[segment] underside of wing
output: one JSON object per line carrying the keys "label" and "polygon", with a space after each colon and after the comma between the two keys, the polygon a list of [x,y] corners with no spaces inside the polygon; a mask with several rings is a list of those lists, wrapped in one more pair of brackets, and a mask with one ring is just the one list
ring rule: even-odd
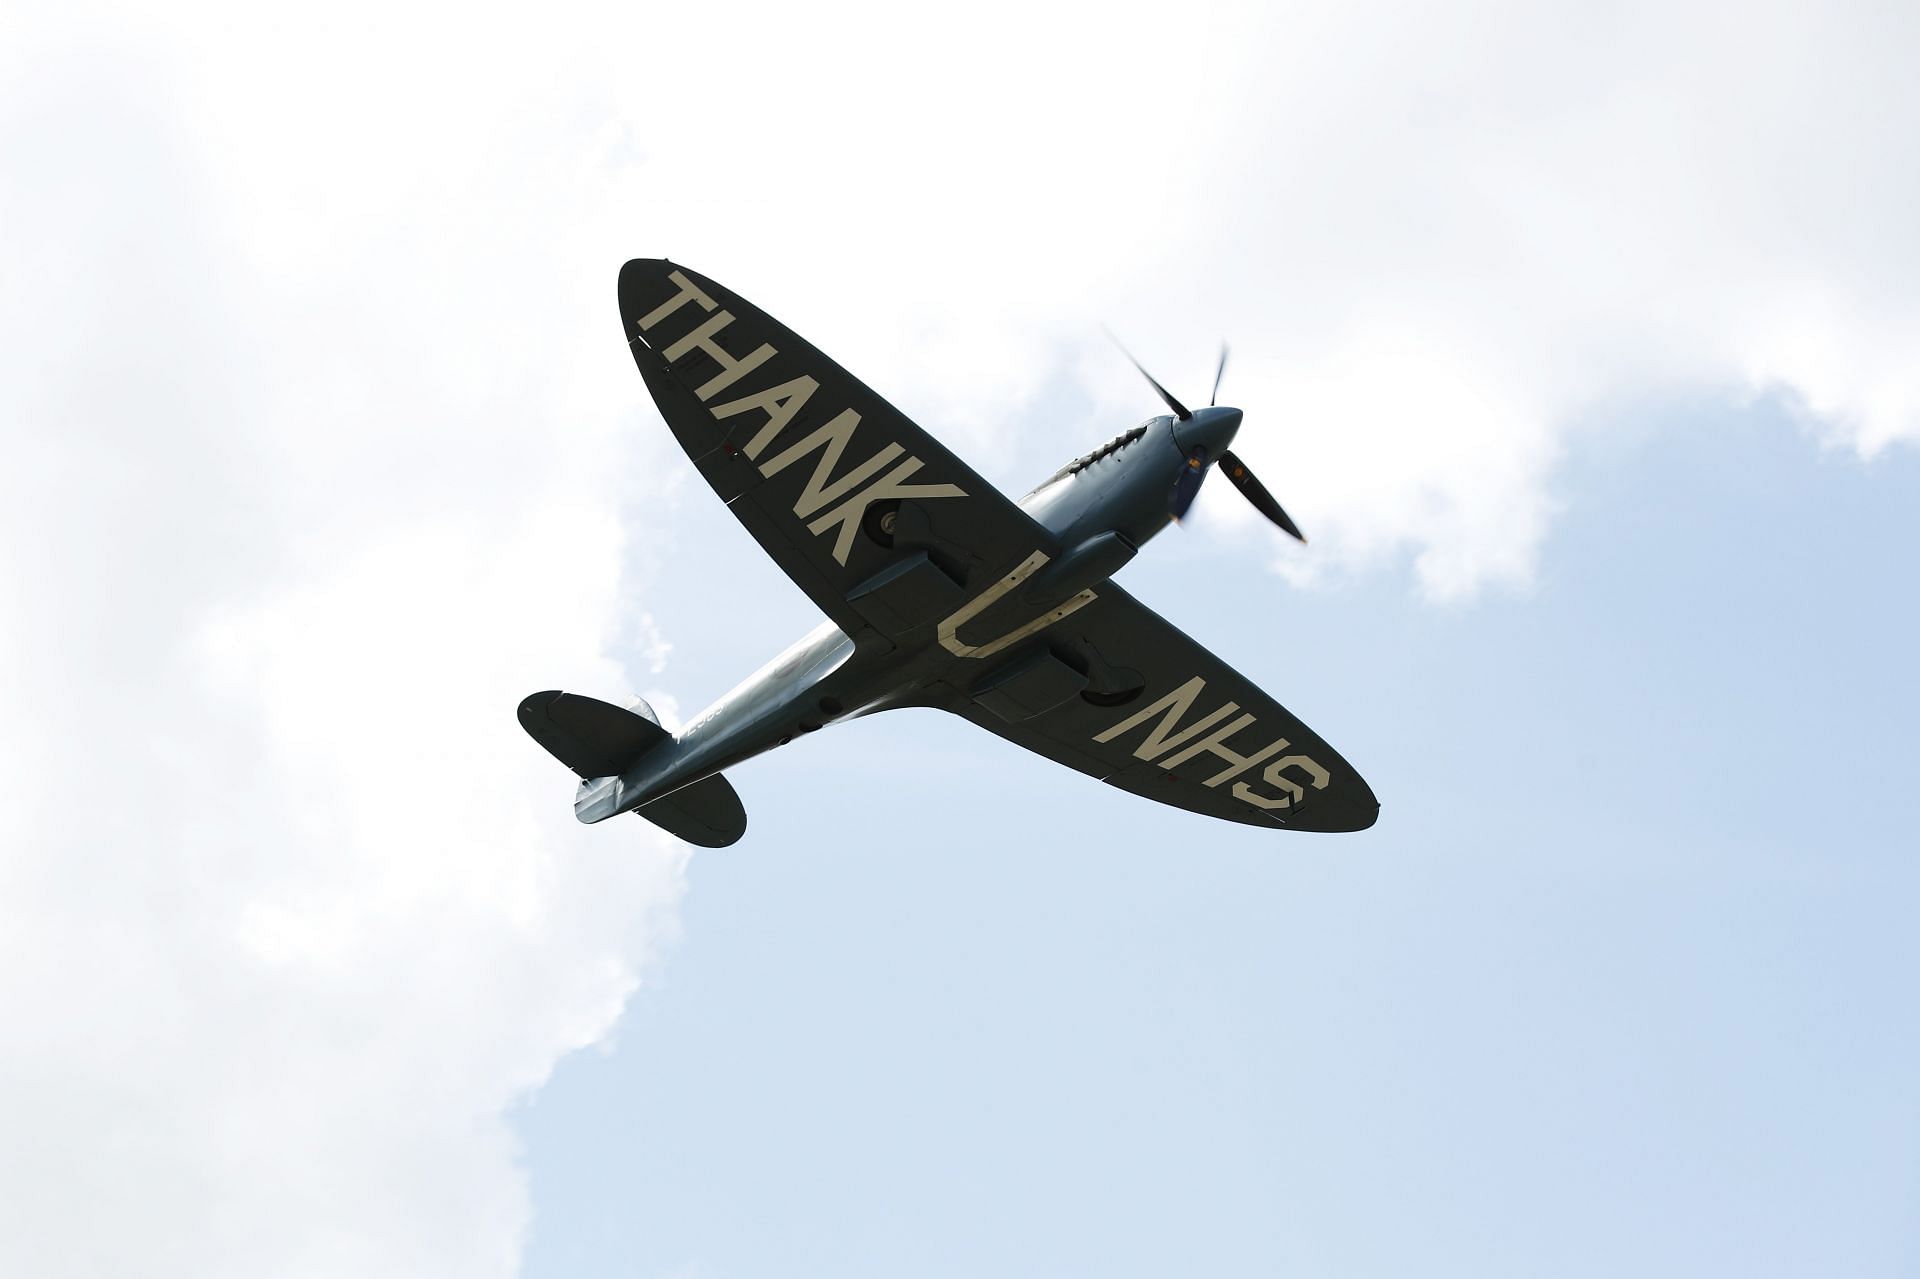
{"label": "underside of wing", "polygon": [[1053,549],[1053,536],[933,438],[805,340],[738,295],[696,272],[664,260],[638,259],[626,263],[619,280],[620,309],[631,351],[664,419],[700,472],[765,550],[832,620],[864,648],[920,627],[952,606],[973,583],[994,580],[1037,549]]}
{"label": "underside of wing", "polygon": [[1284,707],[1189,637],[1108,581],[1097,588],[1097,597],[1021,650],[980,672],[947,707],[1012,742],[1125,790],[1177,807],[1245,824],[1305,831],[1357,831],[1374,825],[1380,807],[1368,784],[1342,756]]}

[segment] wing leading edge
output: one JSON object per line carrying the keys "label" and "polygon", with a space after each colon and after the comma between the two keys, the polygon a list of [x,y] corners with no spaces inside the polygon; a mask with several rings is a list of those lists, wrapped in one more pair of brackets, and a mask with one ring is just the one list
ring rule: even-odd
{"label": "wing leading edge", "polygon": [[1192,639],[1109,581],[1098,588],[1097,598],[1047,632],[1045,643],[989,677],[949,708],[999,736],[1125,790],[1172,806],[1251,825],[1317,832],[1357,831],[1374,825],[1380,805],[1366,782],[1342,756],[1289,711]]}

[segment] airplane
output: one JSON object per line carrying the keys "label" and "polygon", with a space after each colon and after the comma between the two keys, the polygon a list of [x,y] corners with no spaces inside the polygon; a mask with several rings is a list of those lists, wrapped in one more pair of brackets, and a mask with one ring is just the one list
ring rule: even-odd
{"label": "airplane", "polygon": [[1357,831],[1375,824],[1379,803],[1357,770],[1290,712],[1111,580],[1148,540],[1187,512],[1207,474],[1217,469],[1271,522],[1303,542],[1299,529],[1230,447],[1243,415],[1229,406],[1189,410],[1135,362],[1169,410],[1064,466],[1016,504],[874,392],[774,318],[709,278],[664,259],[632,259],[619,272],[618,301],[628,345],[660,413],[702,476],[770,556],[828,619],[674,733],[640,699],[625,707],[557,689],[530,694],[517,709],[522,728],[579,777],[573,811],[586,824],[633,811],[677,837],[708,848],[729,845],[745,834],[745,810],[722,770],[835,723],[903,706],[943,708],[1036,753],[1139,796],[1214,817],[1273,830]]}

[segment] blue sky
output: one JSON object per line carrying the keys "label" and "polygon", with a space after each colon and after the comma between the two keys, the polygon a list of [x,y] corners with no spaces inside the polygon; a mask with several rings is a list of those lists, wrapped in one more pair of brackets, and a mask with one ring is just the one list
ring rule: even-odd
{"label": "blue sky", "polygon": [[[977,3],[963,18],[872,3],[704,7],[568,0],[528,12],[345,0],[320,10],[90,1],[10,16],[0,48],[0,441],[0,776],[0,1274],[228,1277],[902,1274],[1914,1274],[1919,1031],[1913,1007],[1913,591],[1920,397],[1918,10],[1863,3],[1684,4],[1380,6]],[[1154,410],[1102,322],[1178,393],[1197,398],[1225,337],[1242,453],[1314,538],[1297,549],[1221,490],[1125,571],[1122,581],[1291,707],[1362,768],[1386,804],[1380,826],[1354,838],[1268,836],[1144,804],[937,715],[902,713],[835,729],[737,770],[752,829],[740,846],[697,856],[638,821],[579,827],[568,777],[513,722],[525,693],[555,686],[691,715],[816,619],[692,472],[653,412],[615,326],[619,264],[664,253],[722,281],[803,333],[1012,493]]]}
{"label": "blue sky", "polygon": [[[534,1176],[530,1275],[969,1274],[1904,1274],[1920,1261],[1920,1026],[1914,1014],[1912,725],[1920,697],[1905,671],[1920,618],[1907,579],[1920,475],[1904,452],[1866,463],[1823,446],[1779,403],[1633,405],[1638,429],[1573,449],[1555,480],[1561,515],[1534,588],[1441,608],[1411,598],[1404,572],[1298,591],[1256,573],[1276,543],[1258,529],[1171,533],[1126,571],[1127,585],[1264,681],[1363,766],[1385,803],[1377,829],[1352,837],[1274,836],[1195,820],[1085,781],[929,711],[866,720],[735,770],[754,825],[746,843],[693,858],[681,945],[602,1050],[573,1056],[516,1119]],[[750,539],[692,510],[675,539],[714,540],[698,574],[667,574],[648,604],[687,638],[662,678],[693,693],[752,660],[710,605],[709,573],[756,575]],[[1066,407],[1027,426],[1063,444],[1101,431]],[[1247,432],[1289,434],[1255,407]]]}

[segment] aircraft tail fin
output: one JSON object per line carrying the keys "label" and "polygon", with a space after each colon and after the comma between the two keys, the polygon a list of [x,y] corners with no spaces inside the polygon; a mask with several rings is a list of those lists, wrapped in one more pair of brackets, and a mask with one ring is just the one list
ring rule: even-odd
{"label": "aircraft tail fin", "polygon": [[[637,698],[625,709],[589,697],[551,690],[532,694],[521,702],[517,716],[522,726],[534,740],[583,779],[583,789],[576,799],[576,813],[585,821],[596,821],[617,811],[618,778],[647,753],[673,740],[648,704]],[[746,827],[745,809],[725,777],[715,774],[645,804],[634,811],[676,837],[707,847],[725,846],[739,840]],[[596,815],[591,810],[604,800],[608,807]]]}

